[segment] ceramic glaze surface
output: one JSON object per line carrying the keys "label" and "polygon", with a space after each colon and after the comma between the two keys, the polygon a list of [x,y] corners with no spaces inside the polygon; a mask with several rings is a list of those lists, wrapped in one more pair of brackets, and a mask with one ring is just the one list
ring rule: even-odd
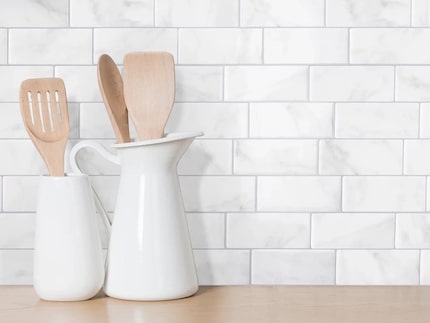
{"label": "ceramic glaze surface", "polygon": [[46,300],[63,301],[76,301],[90,299],[102,288],[104,278],[103,259],[101,245],[96,218],[95,208],[87,175],[68,175],[64,177],[56,177],[44,176],[40,177],[40,181],[36,219],[35,251],[34,256],[34,287],[39,297]]}
{"label": "ceramic glaze surface", "polygon": [[[108,266],[104,289],[107,295],[118,298],[133,300],[165,300],[190,296],[198,290],[198,283],[181,193],[176,170],[178,161],[196,136],[202,135],[199,133],[190,133],[186,134],[173,134],[161,139],[115,145],[121,166],[121,175],[108,252]],[[95,147],[97,143],[82,142],[72,153],[71,159],[74,159],[78,150],[86,146]],[[105,151],[105,156],[116,162],[115,156],[109,156]],[[97,149],[103,149],[100,145]]]}

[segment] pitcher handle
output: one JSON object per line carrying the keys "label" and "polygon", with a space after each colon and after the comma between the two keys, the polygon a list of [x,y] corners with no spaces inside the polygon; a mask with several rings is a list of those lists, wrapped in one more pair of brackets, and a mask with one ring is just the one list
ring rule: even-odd
{"label": "pitcher handle", "polygon": [[[83,174],[83,173],[79,166],[76,158],[79,151],[84,148],[89,148],[93,149],[99,153],[102,157],[111,162],[120,165],[120,161],[118,156],[107,151],[100,143],[93,141],[81,141],[72,148],[70,154],[70,159],[71,167],[74,172]],[[103,223],[110,235],[111,229],[111,223],[109,218],[107,212],[94,188],[92,187],[96,208],[97,208],[101,217]]]}

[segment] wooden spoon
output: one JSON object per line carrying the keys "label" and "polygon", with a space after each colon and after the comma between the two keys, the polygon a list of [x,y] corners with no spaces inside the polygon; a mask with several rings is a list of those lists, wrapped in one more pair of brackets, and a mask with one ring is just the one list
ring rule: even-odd
{"label": "wooden spoon", "polygon": [[43,159],[51,176],[64,176],[64,155],[69,133],[69,119],[67,101],[65,88],[63,80],[59,78],[41,78],[37,79],[28,79],[22,82],[20,92],[20,102],[21,112],[25,127],[29,135]]}
{"label": "wooden spoon", "polygon": [[135,127],[138,137],[141,140],[160,138],[164,135],[164,129],[173,106],[175,94],[175,81],[174,60],[172,55],[166,52],[135,52],[125,55],[124,62],[124,95],[128,110]]}
{"label": "wooden spoon", "polygon": [[124,98],[123,87],[123,81],[117,66],[110,56],[106,54],[100,56],[98,63],[98,81],[102,96],[118,143],[123,143],[130,141],[128,117],[128,113]]}

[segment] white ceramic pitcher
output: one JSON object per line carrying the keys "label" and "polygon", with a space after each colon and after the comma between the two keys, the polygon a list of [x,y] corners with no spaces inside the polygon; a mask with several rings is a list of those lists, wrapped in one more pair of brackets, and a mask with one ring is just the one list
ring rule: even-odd
{"label": "white ceramic pitcher", "polygon": [[[112,223],[107,262],[107,270],[104,291],[108,296],[130,300],[167,300],[190,296],[198,290],[198,283],[181,193],[177,175],[177,163],[196,136],[202,136],[198,133],[171,133],[162,138],[114,145],[119,155],[112,154],[96,142],[89,141],[81,142],[73,148],[70,155],[72,167],[76,171],[80,171],[76,159],[77,151],[87,147],[95,149],[108,160],[121,165],[119,189]],[[96,194],[97,207],[107,223],[108,217]]]}

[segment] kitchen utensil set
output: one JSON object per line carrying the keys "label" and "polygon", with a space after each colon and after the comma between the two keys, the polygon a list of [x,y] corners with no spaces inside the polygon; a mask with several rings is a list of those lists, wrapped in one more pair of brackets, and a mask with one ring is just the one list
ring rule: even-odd
{"label": "kitchen utensil set", "polygon": [[[41,177],[38,195],[34,260],[34,288],[41,299],[61,301],[84,300],[93,297],[103,285],[105,293],[109,296],[130,300],[166,300],[190,296],[198,290],[198,282],[176,167],[180,159],[195,137],[202,136],[201,132],[164,134],[164,129],[173,106],[175,91],[174,61],[171,54],[163,52],[138,52],[127,54],[124,59],[124,82],[114,61],[106,54],[101,56],[98,62],[98,83],[117,141],[113,146],[118,154],[112,154],[97,142],[82,141],[74,146],[70,152],[70,164],[74,173],[64,175],[64,154],[69,132],[69,122],[65,86],[60,78],[30,79],[22,82],[20,95],[21,111],[26,129],[46,164],[50,175]],[[111,224],[108,215],[96,193],[91,191],[89,177],[81,172],[77,162],[77,153],[83,148],[93,148],[106,159],[122,167],[115,211],[115,221]],[[107,264],[108,271],[104,268],[102,251],[96,218],[96,206],[110,234]],[[134,125],[139,140],[130,143],[128,114]]]}

